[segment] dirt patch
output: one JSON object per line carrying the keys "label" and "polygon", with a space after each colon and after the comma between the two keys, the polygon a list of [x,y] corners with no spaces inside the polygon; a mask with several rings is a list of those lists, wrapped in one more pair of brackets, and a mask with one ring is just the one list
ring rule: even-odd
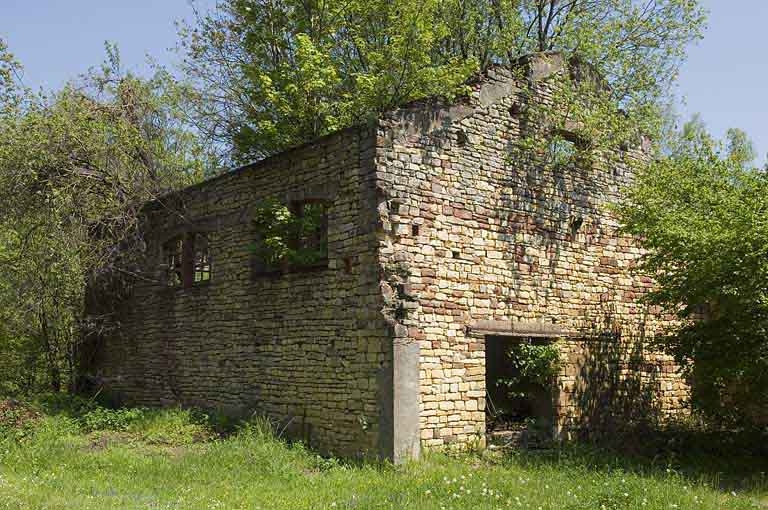
{"label": "dirt patch", "polygon": [[134,434],[131,434],[126,432],[106,431],[93,433],[88,436],[89,442],[85,449],[92,452],[101,451],[116,445],[125,445],[134,444],[137,440]]}
{"label": "dirt patch", "polygon": [[101,431],[91,433],[87,436],[88,442],[81,450],[92,453],[97,453],[113,447],[122,446],[144,451],[148,454],[167,456],[171,458],[180,458],[187,454],[192,445],[171,445],[153,444],[146,441],[138,433],[115,431]]}

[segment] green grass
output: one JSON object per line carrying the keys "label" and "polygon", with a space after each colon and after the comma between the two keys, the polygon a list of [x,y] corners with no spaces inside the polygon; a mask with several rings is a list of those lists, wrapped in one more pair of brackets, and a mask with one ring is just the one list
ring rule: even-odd
{"label": "green grass", "polygon": [[399,467],[371,464],[349,464],[333,459],[323,459],[299,445],[289,445],[275,438],[262,423],[247,425],[223,439],[213,433],[213,424],[200,414],[177,410],[155,411],[141,410],[114,414],[95,408],[75,413],[43,414],[25,434],[0,436],[0,509],[404,509],[642,509],[733,509],[766,508],[765,487],[755,478],[736,492],[712,487],[717,480],[708,475],[686,475],[676,470],[642,464],[632,465],[621,459],[569,449],[544,455],[503,455],[490,452],[450,456],[432,453],[419,462]]}

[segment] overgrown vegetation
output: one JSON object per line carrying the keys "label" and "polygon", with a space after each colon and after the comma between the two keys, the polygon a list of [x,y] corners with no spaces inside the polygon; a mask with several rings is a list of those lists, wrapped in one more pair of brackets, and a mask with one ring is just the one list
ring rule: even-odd
{"label": "overgrown vegetation", "polygon": [[512,343],[505,353],[505,373],[491,384],[497,385],[504,392],[501,396],[490,387],[486,397],[486,424],[489,431],[517,430],[526,429],[526,441],[539,441],[542,445],[551,440],[553,424],[552,409],[556,377],[560,369],[560,351],[556,343],[548,342],[538,342],[534,338]]}
{"label": "overgrown vegetation", "polygon": [[326,508],[435,509],[520,508],[549,510],[640,509],[758,509],[766,500],[766,480],[759,475],[764,468],[759,458],[739,457],[738,450],[728,449],[740,471],[723,473],[723,455],[714,471],[701,458],[663,457],[630,460],[595,450],[564,448],[545,453],[465,453],[454,455],[431,454],[421,462],[400,467],[371,463],[347,463],[313,454],[300,444],[290,444],[276,437],[266,421],[254,419],[229,428],[223,436],[211,425],[217,421],[200,413],[174,409],[158,411],[132,410],[108,411],[86,401],[53,397],[29,406],[39,415],[25,436],[0,435],[0,508],[17,510],[45,508],[112,509],[166,508],[203,509],[217,508],[308,509]]}
{"label": "overgrown vegetation", "polygon": [[676,314],[682,323],[658,339],[661,346],[673,354],[686,368],[693,381],[694,403],[718,424],[729,426],[768,426],[768,420],[768,228],[768,173],[752,165],[754,152],[742,132],[731,130],[727,143],[719,143],[710,137],[698,120],[685,125],[679,137],[672,145],[671,154],[656,161],[641,173],[621,212],[628,231],[641,237],[649,252],[640,269],[656,277],[658,288],[650,295],[650,302]]}
{"label": "overgrown vegetation", "polygon": [[[649,2],[630,0],[395,0],[329,0],[309,1],[225,0],[213,12],[200,12],[195,23],[184,27],[181,34],[182,73],[191,86],[190,93],[198,97],[192,116],[206,138],[217,141],[235,162],[257,159],[333,131],[368,119],[373,115],[424,96],[454,97],[466,92],[465,82],[474,73],[536,51],[562,51],[590,64],[606,81],[613,113],[617,103],[648,129],[657,124],[660,103],[664,101],[685,54],[686,45],[700,37],[706,17],[698,2],[689,0],[665,0]],[[615,123],[622,117],[610,115]],[[609,126],[604,120],[596,125]]]}
{"label": "overgrown vegetation", "polygon": [[515,344],[507,353],[512,371],[515,375],[500,381],[502,384],[506,385],[513,396],[520,397],[525,397],[532,387],[548,387],[553,381],[559,370],[560,354],[557,345],[552,343],[540,344],[529,342],[520,342]]}
{"label": "overgrown vegetation", "polygon": [[326,205],[320,202],[304,203],[292,208],[276,200],[266,200],[255,206],[254,221],[257,239],[252,248],[263,269],[267,271],[290,267],[307,267],[315,265],[325,260],[327,256],[327,241],[324,231],[324,219],[326,212]]}
{"label": "overgrown vegetation", "polygon": [[3,268],[0,293],[0,392],[15,394],[72,388],[77,378],[78,349],[83,337],[116,325],[107,313],[85,317],[86,283],[92,290],[106,288],[110,291],[102,294],[118,301],[129,289],[145,245],[139,222],[143,203],[202,178],[206,157],[204,148],[181,119],[180,98],[163,74],[146,79],[122,71],[117,50],[108,44],[106,62],[77,81],[70,82],[60,91],[35,93],[23,87],[16,78],[22,70],[0,43],[0,237],[0,264]]}

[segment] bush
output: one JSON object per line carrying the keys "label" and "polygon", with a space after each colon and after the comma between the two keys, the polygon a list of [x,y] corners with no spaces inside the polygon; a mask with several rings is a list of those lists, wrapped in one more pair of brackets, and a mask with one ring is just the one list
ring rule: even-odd
{"label": "bush", "polygon": [[5,439],[20,440],[30,435],[34,430],[41,417],[40,413],[28,405],[15,400],[5,400],[0,402],[0,439]]}
{"label": "bush", "polygon": [[675,357],[692,381],[693,405],[704,412],[711,421],[721,426],[736,427],[768,427],[768,323],[768,223],[765,212],[768,208],[768,173],[749,165],[742,155],[751,153],[731,132],[727,153],[696,124],[688,124],[678,149],[668,157],[659,159],[640,173],[619,212],[626,231],[637,236],[647,251],[639,270],[656,278],[657,286],[647,297],[647,302],[677,316],[678,322],[656,338],[662,348]]}
{"label": "bush", "polygon": [[93,398],[89,399],[84,398],[78,395],[74,395],[69,393],[58,392],[56,393],[45,393],[37,395],[33,400],[46,414],[61,414],[75,418],[80,418],[85,414],[98,408],[99,405]]}
{"label": "bush", "polygon": [[546,388],[551,384],[558,372],[560,365],[560,354],[557,345],[549,343],[543,344],[521,342],[514,345],[506,354],[515,374],[499,382],[507,386],[512,397],[525,398],[532,388]]}
{"label": "bush", "polygon": [[88,432],[99,431],[128,431],[137,424],[141,422],[145,417],[148,410],[141,408],[109,409],[98,407],[83,415],[80,421],[84,431]]}

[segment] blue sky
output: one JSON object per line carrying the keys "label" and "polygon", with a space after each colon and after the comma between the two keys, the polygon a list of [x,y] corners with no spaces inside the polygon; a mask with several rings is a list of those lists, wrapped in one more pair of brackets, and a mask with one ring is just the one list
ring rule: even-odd
{"label": "blue sky", "polygon": [[[191,16],[192,10],[187,0],[0,0],[0,36],[6,39],[12,50],[25,66],[24,81],[32,87],[55,87],[102,61],[104,55],[103,42],[107,40],[118,43],[124,66],[137,71],[146,70],[145,57],[147,52],[163,63],[171,62],[174,57],[170,50],[176,43],[175,20]],[[768,149],[768,67],[766,61],[768,38],[764,32],[768,13],[768,3],[764,0],[704,0],[704,4],[710,11],[709,27],[704,40],[690,48],[688,61],[682,69],[677,93],[682,98],[680,110],[685,117],[698,111],[715,135],[721,136],[728,127],[741,127],[753,138],[762,162]],[[197,5],[212,6],[216,0],[197,0]]]}
{"label": "blue sky", "polygon": [[703,40],[689,49],[688,60],[681,70],[677,94],[685,98],[685,102],[680,108],[682,113],[688,115],[699,112],[710,129],[716,136],[722,136],[728,127],[738,127],[745,130],[754,141],[760,160],[764,162],[768,146],[768,60],[768,38],[765,33],[768,16],[768,3],[764,0],[706,0],[702,3],[710,10],[709,27]]}

